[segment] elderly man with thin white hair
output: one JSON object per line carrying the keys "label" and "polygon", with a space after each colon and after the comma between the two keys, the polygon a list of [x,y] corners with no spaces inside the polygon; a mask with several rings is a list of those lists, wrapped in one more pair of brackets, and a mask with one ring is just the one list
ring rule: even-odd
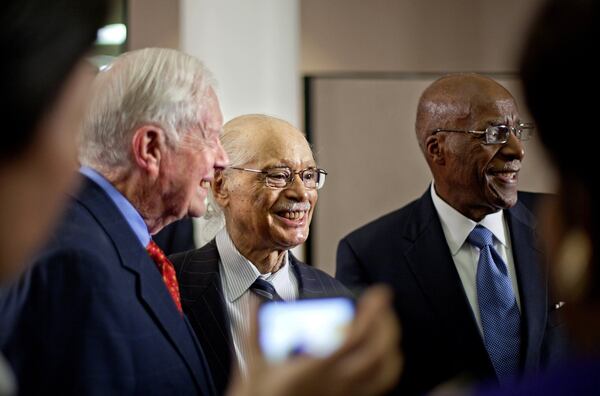
{"label": "elderly man with thin white hair", "polygon": [[220,216],[212,216],[217,222],[221,216],[225,221],[225,227],[219,231],[214,239],[200,249],[171,256],[177,271],[184,309],[204,349],[218,390],[224,390],[229,378],[230,365],[238,365],[243,373],[247,372],[249,346],[244,342],[249,331],[250,306],[262,300],[295,300],[302,297],[320,297],[351,294],[342,284],[323,272],[299,261],[289,250],[306,241],[318,194],[325,181],[326,171],[317,167],[310,146],[301,132],[286,121],[263,115],[246,115],[235,118],[224,125],[222,143],[231,161],[231,166],[224,171],[217,172],[212,187],[212,199]]}
{"label": "elderly man with thin white hair", "polygon": [[49,245],[39,254],[35,264],[19,285],[9,291],[15,321],[5,324],[11,331],[7,348],[21,353],[14,368],[23,392],[30,394],[213,394],[214,390],[202,352],[181,309],[177,284],[172,266],[153,242],[151,236],[168,224],[186,215],[198,216],[204,213],[204,201],[215,170],[227,165],[228,159],[219,142],[222,118],[209,73],[197,59],[177,51],[164,49],[145,49],[123,55],[95,78],[90,108],[85,120],[80,143],[81,189],[70,201],[67,213]]}
{"label": "elderly man with thin white hair", "polygon": [[[209,73],[197,59],[174,50],[162,49],[145,49],[122,55],[108,68],[96,76],[90,108],[86,117],[80,142],[81,190],[70,196],[67,212],[49,244],[39,253],[33,266],[14,287],[5,290],[1,306],[6,355],[16,356],[11,362],[23,394],[41,394],[214,395],[216,391],[201,347],[182,309],[178,285],[173,266],[152,240],[152,236],[168,224],[184,216],[201,216],[205,211],[205,199],[214,174],[227,166],[228,159],[219,139],[222,126],[222,116]],[[314,395],[310,385],[327,378],[335,383],[349,384],[364,394],[376,394],[389,387],[397,377],[400,365],[399,354],[392,348],[398,341],[398,328],[391,310],[389,293],[375,290],[359,303],[358,314],[345,349],[330,359],[307,359],[276,366],[267,364],[258,351],[256,338],[249,337],[248,343],[254,363],[250,380],[234,382],[230,393],[236,395]],[[340,395],[344,387],[332,387],[326,394]],[[374,370],[378,372],[375,378],[367,376]]]}

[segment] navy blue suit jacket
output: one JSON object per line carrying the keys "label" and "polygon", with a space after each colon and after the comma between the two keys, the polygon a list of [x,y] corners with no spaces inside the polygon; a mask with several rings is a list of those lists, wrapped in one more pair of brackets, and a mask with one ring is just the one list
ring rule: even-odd
{"label": "navy blue suit jacket", "polygon": [[72,198],[67,212],[51,243],[44,249],[20,282],[6,291],[0,303],[0,347],[14,369],[21,394],[174,395],[215,394],[209,371],[200,346],[188,322],[177,310],[156,267],[114,204],[101,188],[85,177],[80,193]]}
{"label": "navy blue suit jacket", "polygon": [[[428,189],[421,198],[352,232],[341,241],[338,247],[336,278],[352,289],[360,289],[374,283],[386,283],[393,288],[395,295],[395,307],[402,325],[403,349],[405,356],[405,368],[397,392],[404,394],[419,394],[455,377],[478,381],[496,377],[445,238],[441,224]],[[512,208],[504,211],[509,229],[520,294],[522,318],[522,367],[524,371],[535,371],[543,366],[561,360],[568,350],[553,302],[549,300],[546,271],[538,245],[533,214],[521,201],[534,203],[537,194],[519,192],[519,202]]]}
{"label": "navy blue suit jacket", "polygon": [[[232,358],[234,351],[219,270],[219,262],[220,258],[214,238],[211,242],[199,249],[177,254],[170,257],[176,269],[181,295],[183,310],[187,314],[206,355],[218,394],[223,393],[229,380],[231,372]],[[300,262],[290,253],[290,263],[298,281],[299,292],[300,298],[312,298],[338,296],[344,296],[351,297],[349,291],[339,282],[324,272]]]}

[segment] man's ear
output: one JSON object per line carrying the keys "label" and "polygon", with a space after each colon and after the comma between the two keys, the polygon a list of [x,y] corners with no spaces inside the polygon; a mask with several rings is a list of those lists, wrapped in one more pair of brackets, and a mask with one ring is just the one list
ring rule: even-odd
{"label": "man's ear", "polygon": [[159,127],[152,125],[144,125],[136,129],[132,137],[132,151],[133,159],[138,168],[145,172],[152,178],[158,177],[161,161],[167,148],[164,131]]}
{"label": "man's ear", "polygon": [[229,199],[229,194],[224,186],[225,180],[223,176],[223,170],[216,170],[215,173],[214,178],[211,184],[212,192],[214,198],[218,205],[223,208],[227,206]]}
{"label": "man's ear", "polygon": [[444,137],[440,135],[431,135],[426,139],[425,144],[425,152],[427,156],[430,161],[439,165],[443,165],[445,162],[445,146]]}

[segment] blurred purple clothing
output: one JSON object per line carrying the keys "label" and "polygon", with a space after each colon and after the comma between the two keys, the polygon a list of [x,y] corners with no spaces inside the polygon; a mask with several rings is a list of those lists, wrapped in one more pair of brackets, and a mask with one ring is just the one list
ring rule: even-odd
{"label": "blurred purple clothing", "polygon": [[527,377],[519,383],[512,386],[508,386],[501,388],[481,388],[473,393],[477,396],[501,396],[512,395],[517,396],[521,395],[525,396],[538,395],[550,396],[555,395],[600,395],[600,359],[590,360],[577,360],[555,368],[543,374]]}

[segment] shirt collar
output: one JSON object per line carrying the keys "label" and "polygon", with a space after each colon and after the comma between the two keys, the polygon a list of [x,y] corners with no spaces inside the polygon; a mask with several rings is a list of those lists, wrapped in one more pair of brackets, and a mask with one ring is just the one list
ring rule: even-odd
{"label": "shirt collar", "polygon": [[479,224],[491,231],[494,236],[502,245],[507,246],[506,241],[504,219],[502,210],[495,212],[484,217],[480,222],[476,222],[466,217],[439,197],[434,187],[433,182],[430,189],[434,206],[440,218],[452,256],[456,255],[475,226]]}
{"label": "shirt collar", "polygon": [[276,273],[261,274],[257,267],[240,253],[235,246],[225,228],[222,228],[216,236],[216,243],[222,265],[225,288],[224,286],[225,297],[231,302],[235,301],[247,291],[257,278],[261,278],[272,282],[277,291],[277,284],[289,278],[288,252],[286,251],[284,254],[282,267]]}
{"label": "shirt collar", "polygon": [[149,244],[151,238],[147,226],[139,213],[131,203],[102,175],[96,170],[86,166],[82,166],[79,170],[80,173],[94,181],[109,197],[123,216],[138,239],[144,248]]}

